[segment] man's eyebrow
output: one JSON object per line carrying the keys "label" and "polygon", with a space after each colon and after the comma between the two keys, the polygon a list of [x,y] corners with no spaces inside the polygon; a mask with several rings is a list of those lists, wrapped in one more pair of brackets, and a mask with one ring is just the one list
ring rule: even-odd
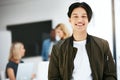
{"label": "man's eyebrow", "polygon": [[[79,15],[77,13],[73,13],[72,15]],[[82,13],[82,15],[87,15],[87,13]]]}

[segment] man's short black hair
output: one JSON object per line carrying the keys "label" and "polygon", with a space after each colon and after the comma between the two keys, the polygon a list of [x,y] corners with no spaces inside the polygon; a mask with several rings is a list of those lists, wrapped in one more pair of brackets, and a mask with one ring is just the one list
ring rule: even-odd
{"label": "man's short black hair", "polygon": [[91,8],[87,3],[83,2],[79,3],[81,2],[76,2],[72,4],[71,4],[69,8],[68,13],[67,12],[69,19],[71,17],[72,11],[76,8],[80,7],[84,8],[87,13],[89,23],[91,19],[93,13]]}

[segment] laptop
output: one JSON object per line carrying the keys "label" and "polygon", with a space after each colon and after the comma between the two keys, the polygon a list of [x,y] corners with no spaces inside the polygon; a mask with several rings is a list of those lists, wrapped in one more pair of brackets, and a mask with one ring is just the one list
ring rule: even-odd
{"label": "laptop", "polygon": [[18,66],[17,75],[16,76],[16,80],[31,80],[31,76],[32,78],[34,64],[29,62],[30,63],[20,63]]}

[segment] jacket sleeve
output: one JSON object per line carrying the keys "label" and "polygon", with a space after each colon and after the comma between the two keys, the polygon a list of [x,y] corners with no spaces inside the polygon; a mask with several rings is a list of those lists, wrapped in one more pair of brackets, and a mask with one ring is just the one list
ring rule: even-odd
{"label": "jacket sleeve", "polygon": [[59,65],[58,52],[58,48],[56,48],[55,44],[52,49],[50,60],[49,64],[48,73],[48,80],[62,80],[60,78]]}
{"label": "jacket sleeve", "polygon": [[107,41],[106,40],[104,47],[104,59],[105,57],[104,62],[104,67],[103,80],[117,80],[116,72],[116,68],[115,63],[110,50],[109,46]]}

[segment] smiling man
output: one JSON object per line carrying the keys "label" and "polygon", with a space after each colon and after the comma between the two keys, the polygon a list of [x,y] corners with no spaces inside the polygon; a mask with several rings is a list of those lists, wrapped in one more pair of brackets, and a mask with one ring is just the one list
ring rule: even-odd
{"label": "smiling man", "polygon": [[117,80],[116,75],[116,70],[114,60],[111,54],[111,53],[108,42],[105,40],[91,35],[87,33],[87,28],[90,21],[92,17],[92,10],[88,4],[84,2],[78,3],[80,2],[76,2],[76,3],[71,4],[68,11],[69,22],[71,23],[73,29],[73,33],[71,37],[68,38],[58,42],[58,43],[54,45],[52,50],[51,55],[49,66],[48,76],[48,80]]}

